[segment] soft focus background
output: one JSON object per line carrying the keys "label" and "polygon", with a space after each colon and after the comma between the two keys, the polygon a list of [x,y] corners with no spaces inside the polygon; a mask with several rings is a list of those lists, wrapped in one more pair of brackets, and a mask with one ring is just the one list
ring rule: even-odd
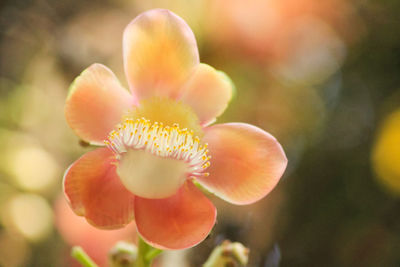
{"label": "soft focus background", "polygon": [[122,66],[121,40],[124,27],[139,13],[150,8],[161,7],[170,9],[185,19],[196,34],[202,61],[226,72],[236,84],[235,98],[218,122],[239,121],[255,124],[276,136],[283,146],[289,159],[287,172],[275,190],[263,200],[253,205],[237,207],[213,198],[218,208],[218,223],[207,240],[193,249],[165,254],[164,266],[198,267],[205,261],[213,247],[226,238],[242,242],[250,248],[251,266],[400,266],[400,1],[394,0],[169,0],[107,0],[98,1],[66,0],[0,0],[0,266],[10,267],[25,266],[77,266],[69,256],[70,244],[81,244],[100,264],[105,262],[105,252],[119,239],[134,240],[134,225],[117,232],[102,231],[91,228],[82,218],[74,216],[61,196],[63,172],[73,161],[90,148],[82,146],[65,122],[63,108],[69,84],[85,68],[96,61],[108,65],[125,84]]}

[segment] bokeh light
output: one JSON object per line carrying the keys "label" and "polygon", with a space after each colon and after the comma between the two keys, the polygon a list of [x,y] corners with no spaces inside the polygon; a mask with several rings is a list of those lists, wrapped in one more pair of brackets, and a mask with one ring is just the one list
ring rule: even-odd
{"label": "bokeh light", "polygon": [[14,175],[17,183],[22,189],[30,191],[39,191],[47,189],[55,184],[57,177],[60,173],[57,164],[49,153],[39,147],[31,146],[27,146],[23,147],[17,148],[8,156],[10,157],[8,163],[10,168],[10,172]]}
{"label": "bokeh light", "polygon": [[396,110],[385,118],[375,142],[372,157],[373,165],[380,182],[386,186],[392,192],[400,195],[400,110]]}
{"label": "bokeh light", "polygon": [[2,217],[5,225],[12,230],[16,231],[19,234],[31,241],[40,241],[48,237],[52,230],[53,226],[53,215],[51,207],[46,200],[38,195],[30,194],[19,194],[12,197],[8,202],[3,210]]}
{"label": "bokeh light", "polygon": [[224,47],[221,53],[228,52],[230,57],[239,57],[244,61],[250,61],[263,66],[267,71],[279,76],[288,82],[307,84],[319,83],[333,74],[341,67],[347,51],[347,45],[353,43],[362,33],[362,24],[355,12],[351,1],[333,0],[322,1],[306,0],[297,1],[287,0],[279,0],[265,1],[261,0],[239,1],[218,0],[216,1],[209,1],[210,5],[209,17],[206,23],[209,34],[208,38],[219,48]]}
{"label": "bokeh light", "polygon": [[42,147],[38,140],[29,135],[16,131],[12,131],[2,130],[0,134],[2,137],[1,142],[3,149],[3,153],[1,156],[0,169],[7,175],[7,179],[10,183],[14,184],[19,188],[25,191],[40,193],[46,193],[50,194],[58,185],[62,171],[58,163],[53,155]]}

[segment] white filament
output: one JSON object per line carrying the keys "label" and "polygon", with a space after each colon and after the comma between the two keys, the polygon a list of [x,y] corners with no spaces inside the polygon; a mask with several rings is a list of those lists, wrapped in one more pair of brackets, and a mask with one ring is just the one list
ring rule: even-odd
{"label": "white filament", "polygon": [[197,136],[193,138],[193,132],[186,129],[180,129],[178,124],[175,124],[171,127],[165,126],[161,123],[156,122],[152,123],[144,118],[134,120],[132,119],[126,119],[124,123],[118,126],[117,130],[113,130],[105,141],[106,146],[112,150],[116,154],[118,158],[130,149],[139,150],[143,150],[156,156],[184,161],[188,166],[187,171],[189,176],[193,177],[198,176],[207,176],[210,174],[203,171],[211,165],[209,161],[211,157],[207,155],[207,144],[200,145],[200,140]]}

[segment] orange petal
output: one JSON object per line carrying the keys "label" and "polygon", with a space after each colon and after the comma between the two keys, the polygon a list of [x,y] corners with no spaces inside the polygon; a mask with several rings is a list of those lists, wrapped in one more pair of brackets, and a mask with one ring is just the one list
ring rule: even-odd
{"label": "orange petal", "polygon": [[196,41],[193,33],[185,21],[170,11],[161,9],[155,9],[143,13],[136,18],[129,24],[125,30],[123,38],[124,63],[125,71],[131,90],[135,92],[139,98],[147,98],[153,96],[162,96],[174,98],[178,96],[184,83],[194,68],[199,62],[199,56]]}
{"label": "orange petal", "polygon": [[204,129],[205,133],[203,140],[209,144],[209,153],[212,157],[211,160],[211,166],[206,170],[211,174],[207,177],[198,178],[199,183],[212,192],[226,201],[236,204],[250,204],[266,196],[275,186],[284,172],[287,165],[287,160],[284,152],[281,146],[275,138],[266,132],[254,126],[242,123],[230,123],[226,124],[218,124]]}
{"label": "orange petal", "polygon": [[162,249],[183,249],[191,247],[197,244],[206,238],[215,223],[216,215],[216,210],[214,206],[191,181],[187,181],[180,189],[177,194],[171,197],[163,199],[148,199],[137,197],[135,200],[135,218],[139,234],[149,243],[155,247]]}
{"label": "orange petal", "polygon": [[81,73],[71,85],[65,108],[65,115],[68,123],[78,136],[84,140],[96,144],[103,144],[103,141],[109,133],[121,120],[125,112],[134,105],[134,98],[119,83],[113,72],[103,65],[99,64],[93,64]]}
{"label": "orange petal", "polygon": [[226,108],[232,96],[233,84],[227,75],[222,72],[216,70],[210,66],[205,64],[200,64],[184,87],[183,94],[181,100],[185,103],[191,106],[198,116],[201,124],[205,125],[215,121],[216,117],[222,114]]}
{"label": "orange petal", "polygon": [[114,155],[108,148],[100,148],[85,154],[79,159],[72,164],[66,172],[64,178],[64,191],[71,207],[77,215],[84,216],[93,225],[99,228],[110,229],[119,228],[129,223],[133,218],[134,195],[129,192],[121,183],[116,173],[116,169]]}

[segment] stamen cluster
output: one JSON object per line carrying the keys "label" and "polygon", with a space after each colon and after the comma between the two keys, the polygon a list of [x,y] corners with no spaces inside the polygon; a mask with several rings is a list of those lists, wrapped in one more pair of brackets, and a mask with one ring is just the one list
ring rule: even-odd
{"label": "stamen cluster", "polygon": [[201,146],[199,137],[195,136],[193,132],[186,129],[180,129],[179,125],[175,123],[172,127],[166,126],[161,123],[156,122],[152,123],[144,118],[134,120],[129,118],[125,122],[118,126],[116,130],[111,131],[108,137],[104,142],[108,148],[109,148],[119,157],[129,149],[144,150],[157,156],[171,158],[184,161],[188,163],[190,176],[207,176],[210,174],[203,171],[210,166],[210,161],[211,156],[208,155],[207,143]]}

